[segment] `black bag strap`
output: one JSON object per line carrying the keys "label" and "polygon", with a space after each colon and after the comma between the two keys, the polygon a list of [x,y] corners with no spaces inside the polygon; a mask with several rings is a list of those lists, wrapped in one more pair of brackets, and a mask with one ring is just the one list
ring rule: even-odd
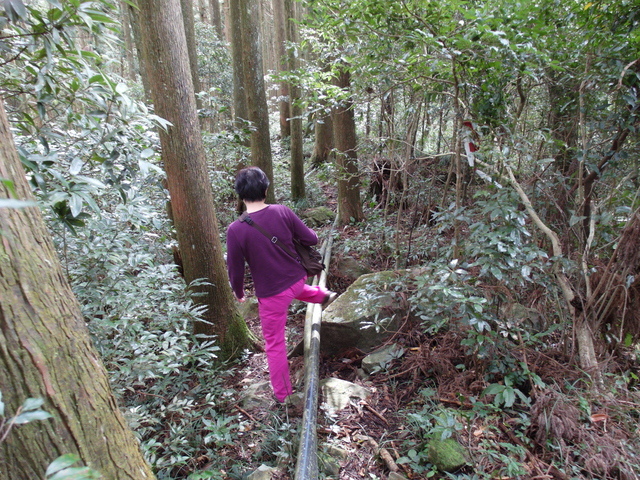
{"label": "black bag strap", "polygon": [[286,253],[294,259],[299,260],[297,255],[292,252],[286,245],[275,236],[270,235],[270,234],[253,220],[246,211],[239,217],[238,220],[256,228],[259,231],[274,244],[281,248]]}

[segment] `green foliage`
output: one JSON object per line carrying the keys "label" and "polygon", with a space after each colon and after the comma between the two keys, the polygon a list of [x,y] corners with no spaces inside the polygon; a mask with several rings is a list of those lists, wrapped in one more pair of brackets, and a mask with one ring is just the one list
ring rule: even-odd
{"label": "green foliage", "polygon": [[[113,388],[125,406],[127,420],[141,441],[146,455],[160,478],[170,478],[177,468],[192,468],[190,463],[198,451],[220,459],[212,452],[232,442],[231,434],[239,428],[236,419],[222,414],[227,394],[221,385],[225,372],[215,365],[218,349],[214,339],[195,339],[191,331],[192,321],[201,320],[202,308],[194,303],[176,269],[167,256],[172,240],[161,234],[163,228],[168,229],[161,212],[154,211],[136,198],[131,198],[128,205],[119,205],[112,214],[103,213],[100,219],[91,220],[78,236],[67,240],[67,251],[79,249],[82,254],[69,259],[68,269],[73,279],[74,290],[81,304],[95,343],[109,372]],[[87,248],[88,238],[92,238],[92,248]]]}
{"label": "green foliage", "polygon": [[515,387],[511,375],[505,376],[503,384],[492,384],[483,391],[483,395],[495,395],[494,403],[497,407],[503,405],[508,408],[513,406],[517,398],[520,398],[525,404],[530,405],[530,399],[523,394],[522,391]]}
{"label": "green foliage", "polygon": [[473,278],[468,270],[468,265],[464,264],[460,265],[456,259],[446,264],[434,264],[416,277],[415,291],[410,298],[412,308],[418,317],[422,319],[427,333],[433,334],[450,324],[467,325],[473,327],[479,334],[490,330],[490,321],[494,320],[493,314],[487,310],[487,298],[477,295],[474,283],[470,282]]}
{"label": "green foliage", "polygon": [[[100,1],[54,2],[17,8],[5,26],[5,35],[0,38],[0,45],[10,60],[0,65],[0,93],[7,99],[21,99],[6,102],[9,117],[17,132],[16,143],[33,188],[58,221],[74,232],[86,221],[89,213],[99,214],[101,207],[96,199],[107,188],[117,188],[124,202],[132,177],[156,167],[150,162],[158,138],[152,131],[164,122],[151,114],[146,107],[129,96],[128,87],[110,71],[109,57],[97,54],[102,49],[112,49],[119,42],[114,35],[115,21],[104,11],[115,9],[111,1]],[[92,50],[78,46],[83,33],[93,40]],[[19,21],[15,21],[16,12],[20,12]]]}

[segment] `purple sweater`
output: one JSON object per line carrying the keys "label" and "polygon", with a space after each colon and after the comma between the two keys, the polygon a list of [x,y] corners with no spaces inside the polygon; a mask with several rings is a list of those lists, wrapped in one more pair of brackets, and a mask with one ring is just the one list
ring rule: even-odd
{"label": "purple sweater", "polygon": [[[236,220],[227,228],[227,267],[232,288],[237,298],[244,297],[244,284],[245,260],[249,266],[254,284],[256,297],[263,298],[279,294],[307,275],[306,272],[299,262],[273,243],[254,227],[246,223]],[[283,205],[273,204],[259,211],[250,214],[251,218],[271,235],[275,236],[294,252],[293,238],[298,238],[303,245],[315,245],[318,241],[317,235],[300,220],[291,209]]]}

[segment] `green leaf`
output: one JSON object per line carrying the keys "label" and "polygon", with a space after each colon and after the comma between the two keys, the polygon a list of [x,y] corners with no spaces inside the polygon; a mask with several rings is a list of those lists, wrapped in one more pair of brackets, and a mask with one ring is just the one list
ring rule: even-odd
{"label": "green leaf", "polygon": [[22,0],[5,0],[4,2],[7,15],[11,21],[15,22],[27,18],[27,11],[25,6]]}
{"label": "green leaf", "polygon": [[143,160],[139,160],[138,164],[142,175],[146,177],[149,173],[152,170],[158,173],[162,174],[163,170],[159,167],[149,162]]}
{"label": "green leaf", "polygon": [[140,155],[141,158],[146,159],[151,157],[155,154],[155,150],[151,148],[147,148],[141,152]]}
{"label": "green leaf", "polygon": [[122,83],[120,83],[116,86],[115,90],[118,94],[122,95],[128,91],[129,89],[129,88],[126,84]]}
{"label": "green leaf", "polygon": [[52,462],[48,467],[46,471],[46,476],[52,475],[62,470],[71,466],[80,460],[78,456],[74,454],[67,454],[59,457]]}
{"label": "green leaf", "polygon": [[72,193],[70,196],[69,206],[71,210],[71,216],[76,217],[81,213],[83,205],[83,199],[79,195]]}
{"label": "green leaf", "polygon": [[572,215],[569,221],[569,225],[572,227],[573,226],[577,223],[587,218],[584,216],[577,216],[572,214]]}
{"label": "green leaf", "polygon": [[36,202],[30,201],[26,201],[10,199],[0,199],[0,208],[25,208],[33,206],[36,206]]}
{"label": "green leaf", "polygon": [[23,402],[22,406],[22,410],[26,412],[27,411],[31,411],[39,409],[43,404],[44,400],[40,398],[28,398]]}
{"label": "green leaf", "polygon": [[5,405],[3,401],[2,400],[2,393],[0,390],[0,417],[3,417],[4,415]]}
{"label": "green leaf", "polygon": [[75,157],[72,162],[70,168],[70,174],[72,175],[76,175],[80,172],[84,162],[81,158],[77,157]]}
{"label": "green leaf", "polygon": [[482,393],[482,395],[492,395],[497,394],[503,391],[505,388],[503,385],[499,384],[490,384]]}
{"label": "green leaf", "polygon": [[78,467],[76,468],[69,468],[62,470],[58,472],[54,475],[46,479],[48,480],[87,480],[98,479],[102,478],[100,474],[93,470],[88,467]]}
{"label": "green leaf", "polygon": [[505,407],[511,407],[515,403],[516,397],[515,392],[513,388],[506,388],[503,392],[503,398]]}
{"label": "green leaf", "polygon": [[33,421],[40,420],[45,420],[52,417],[52,415],[44,411],[40,410],[36,410],[34,411],[30,411],[20,414],[14,418],[14,424],[24,424],[29,423]]}
{"label": "green leaf", "polygon": [[83,181],[87,184],[99,189],[103,189],[107,186],[102,182],[101,181],[91,177],[83,176],[78,175],[76,178]]}

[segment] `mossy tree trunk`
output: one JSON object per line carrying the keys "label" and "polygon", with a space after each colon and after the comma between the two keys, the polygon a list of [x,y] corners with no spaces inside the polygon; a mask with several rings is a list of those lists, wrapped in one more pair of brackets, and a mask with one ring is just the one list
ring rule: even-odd
{"label": "mossy tree trunk", "polygon": [[[92,343],[78,304],[64,275],[38,207],[21,208],[0,208],[0,357],[0,386],[7,415],[14,415],[23,401],[29,398],[41,398],[46,401],[43,407],[54,418],[14,427],[4,443],[0,443],[0,477],[5,480],[43,479],[49,464],[62,454],[77,454],[85,465],[101,472],[106,479],[121,480],[138,480],[155,478],[140,451],[138,442],[124,420],[111,391],[107,374]],[[11,136],[3,102],[0,98],[0,177],[13,182],[18,199],[31,199],[31,193]],[[0,197],[10,197],[9,190],[0,183]]]}
{"label": "mossy tree trunk", "polygon": [[229,284],[220,238],[218,225],[202,139],[198,121],[188,60],[187,48],[179,0],[138,0],[148,68],[151,73],[151,91],[156,113],[173,124],[160,132],[162,154],[171,200],[172,213],[184,269],[185,280],[189,283],[202,278],[208,283],[194,288],[200,295],[195,300],[207,307],[203,322],[195,322],[194,334],[216,335],[224,358],[231,357],[250,345],[249,331],[239,311]]}

